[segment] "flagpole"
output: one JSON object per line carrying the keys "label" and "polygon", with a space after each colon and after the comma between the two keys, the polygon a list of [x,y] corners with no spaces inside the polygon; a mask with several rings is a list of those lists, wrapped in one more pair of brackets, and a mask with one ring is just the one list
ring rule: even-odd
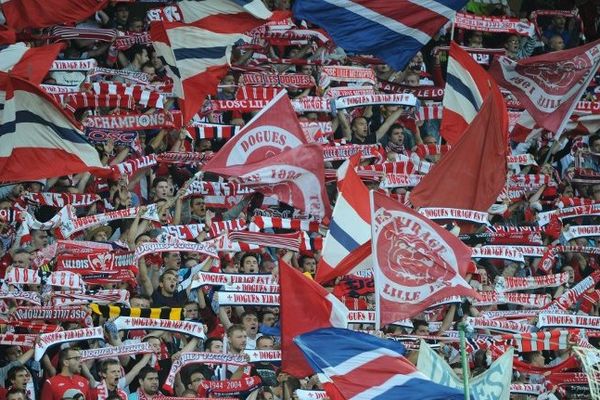
{"label": "flagpole", "polygon": [[460,348],[462,368],[463,384],[465,400],[470,400],[469,375],[469,370],[466,352],[465,324],[462,321],[459,325],[459,330]]}

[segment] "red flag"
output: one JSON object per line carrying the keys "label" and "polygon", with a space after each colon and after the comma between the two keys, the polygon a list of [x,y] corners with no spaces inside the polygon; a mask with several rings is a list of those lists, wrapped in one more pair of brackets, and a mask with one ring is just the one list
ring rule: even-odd
{"label": "red flag", "polygon": [[480,111],[464,133],[457,144],[447,153],[421,181],[410,194],[410,200],[416,207],[440,207],[455,208],[485,211],[495,202],[505,183],[507,171],[507,135],[508,119],[506,107],[499,89],[494,85],[492,91],[485,99]]}
{"label": "red flag", "polygon": [[335,327],[346,328],[348,311],[345,305],[321,286],[290,266],[281,259],[279,263],[280,279],[280,303],[282,343],[282,369],[293,376],[302,377],[314,374],[313,370],[307,363],[301,352],[293,342],[294,337],[320,328]]}
{"label": "red flag", "polygon": [[307,144],[273,156],[262,161],[244,165],[236,165],[229,167],[204,168],[205,171],[227,176],[238,178],[242,184],[268,196],[274,196],[280,201],[296,208],[304,213],[321,219],[331,213],[329,201],[324,186],[324,165],[321,146],[317,144]]}
{"label": "red flag", "polygon": [[2,65],[0,69],[5,72],[10,72],[11,75],[20,77],[29,81],[38,86],[44,79],[63,46],[62,44],[56,44],[39,47],[31,48],[23,43],[17,43],[6,47],[0,51],[0,59],[2,59]]}
{"label": "red flag", "polygon": [[2,3],[1,9],[6,25],[18,31],[28,28],[42,28],[54,25],[59,25],[83,21],[107,5],[108,0],[45,0],[41,2],[38,0],[9,0]]}
{"label": "red flag", "polygon": [[[212,159],[205,165],[204,170],[208,171],[214,168],[222,168],[230,166],[253,163],[267,159],[287,150],[298,147],[307,143],[306,138],[285,90],[275,96],[241,131],[226,143]],[[324,158],[321,153],[320,158]]]}
{"label": "red flag", "polygon": [[382,194],[371,191],[373,264],[375,276],[376,307],[378,311],[376,318],[377,328],[392,322],[412,317],[443,298],[451,296],[468,296],[478,298],[477,294],[463,278],[467,273],[470,263],[471,249],[450,233],[425,217]]}
{"label": "red flag", "polygon": [[493,63],[489,71],[499,84],[512,92],[531,115],[538,125],[550,131],[557,133],[562,130],[582,94],[595,74],[600,64],[600,40],[575,48],[523,59],[516,62],[505,56],[500,57],[497,62]]}

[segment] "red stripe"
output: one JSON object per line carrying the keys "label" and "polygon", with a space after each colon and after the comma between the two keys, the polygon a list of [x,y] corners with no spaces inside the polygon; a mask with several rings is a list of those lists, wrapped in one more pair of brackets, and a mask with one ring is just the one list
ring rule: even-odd
{"label": "red stripe", "polygon": [[443,16],[434,12],[427,8],[408,1],[401,1],[401,2],[385,0],[353,0],[354,3],[359,4],[389,18],[399,22],[407,26],[421,31],[431,36],[435,35],[439,31],[439,27],[444,24],[448,19]]}
{"label": "red stripe", "polygon": [[404,357],[382,356],[372,361],[364,364],[350,372],[341,376],[334,376],[331,378],[335,384],[348,399],[366,390],[367,388],[381,385],[393,377],[400,374],[406,374],[417,371]]}

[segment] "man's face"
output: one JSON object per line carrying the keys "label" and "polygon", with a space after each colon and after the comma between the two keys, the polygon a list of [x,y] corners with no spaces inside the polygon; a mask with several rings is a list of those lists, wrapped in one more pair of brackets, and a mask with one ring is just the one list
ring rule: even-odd
{"label": "man's face", "polygon": [[171,196],[170,186],[167,181],[162,181],[157,184],[155,189],[156,193],[156,197],[159,199],[166,199],[170,196]]}
{"label": "man's face", "polygon": [[179,252],[169,252],[164,258],[165,269],[170,269],[172,268],[179,269],[181,265],[181,256]]}
{"label": "man's face", "polygon": [[176,292],[175,291],[177,283],[177,277],[173,274],[170,274],[170,273],[163,276],[162,282],[160,282],[160,286],[165,293],[169,295],[171,295]]}
{"label": "man's face", "polygon": [[275,321],[275,315],[271,313],[267,313],[263,315],[263,325],[270,327],[271,327],[274,325]]}
{"label": "man's face", "polygon": [[[141,33],[143,30],[144,24],[143,26],[143,21],[139,20],[135,20],[129,25],[128,29],[130,32]],[[146,63],[148,60],[148,56],[146,51],[145,56]]]}
{"label": "man's face", "polygon": [[255,257],[246,257],[244,260],[242,267],[242,271],[245,273],[249,274],[258,272],[258,263]]}
{"label": "man's face", "polygon": [[554,51],[559,51],[564,50],[565,47],[563,38],[559,36],[555,36],[550,39],[549,44],[551,50]]}
{"label": "man's face", "polygon": [[130,300],[130,304],[132,308],[149,308],[150,306],[150,301],[146,299],[135,297]]}
{"label": "man's face", "polygon": [[113,388],[116,387],[121,376],[121,369],[119,365],[115,364],[110,364],[107,368],[107,369],[106,373],[104,377],[108,386]]}
{"label": "man's face", "polygon": [[199,308],[198,304],[190,304],[185,306],[184,305],[183,311],[185,320],[186,319],[197,320],[199,317]]}
{"label": "man's face", "polygon": [[414,74],[410,74],[405,78],[404,83],[408,86],[414,87],[419,86],[419,79],[418,75]]}
{"label": "man's face", "polygon": [[361,139],[363,139],[367,137],[368,131],[368,125],[366,119],[361,117],[356,117],[352,122],[352,126],[351,128],[353,135]]}
{"label": "man's face", "polygon": [[303,267],[303,272],[307,272],[313,274],[315,273],[316,267],[316,261],[314,258],[310,257],[311,258],[306,258],[304,259],[302,269]]}
{"label": "man's face", "polygon": [[75,350],[70,350],[68,354],[67,363],[67,367],[68,371],[72,374],[79,374],[81,371],[81,356],[79,351]]}
{"label": "man's face", "polygon": [[140,380],[140,385],[145,393],[149,395],[153,395],[158,393],[159,386],[159,382],[158,373],[154,372],[149,372],[143,380]]}
{"label": "man's face", "polygon": [[257,344],[257,350],[273,350],[274,348],[274,343],[272,339],[268,338],[263,338],[265,339],[260,339]]}
{"label": "man's face", "polygon": [[205,203],[203,198],[196,198],[192,199],[191,204],[192,214],[193,214],[199,217],[204,217],[206,214],[206,208]]}
{"label": "man's face", "polygon": [[209,348],[208,347],[207,352],[212,353],[222,353],[223,351],[223,342],[219,340],[216,340],[212,342]]}
{"label": "man's face", "polygon": [[254,336],[257,334],[258,328],[258,320],[256,316],[254,315],[245,315],[242,321],[242,324],[248,335]]}
{"label": "man's face", "polygon": [[595,153],[600,153],[600,140],[594,140],[589,146],[591,151]]}
{"label": "man's face", "polygon": [[156,338],[151,338],[146,341],[150,344],[154,353],[156,354],[160,354],[161,350],[161,343],[160,339]]}
{"label": "man's face", "polygon": [[49,244],[49,237],[47,232],[45,231],[39,230],[41,231],[34,231],[32,234],[32,241],[33,247],[37,250],[38,250],[45,247]]}
{"label": "man's face", "polygon": [[15,267],[24,268],[29,268],[30,266],[32,256],[28,253],[18,253],[13,256],[13,264]]}
{"label": "man's face", "polygon": [[228,337],[231,350],[237,353],[243,351],[246,347],[247,339],[247,335],[245,331],[241,330],[236,330]]}
{"label": "man's face", "polygon": [[122,25],[125,24],[129,16],[129,12],[127,8],[125,7],[121,7],[116,10],[115,14],[115,18],[116,22]]}
{"label": "man's face", "polygon": [[21,389],[25,389],[27,384],[30,380],[31,376],[28,372],[24,370],[21,370],[16,373],[14,378],[11,382],[11,386],[15,388]]}
{"label": "man's face", "polygon": [[420,325],[416,330],[414,334],[418,336],[425,336],[429,335],[429,331],[427,326],[425,325]]}
{"label": "man's face", "polygon": [[191,374],[190,379],[190,383],[188,386],[188,388],[197,392],[201,382],[205,379],[205,378],[201,372],[195,372]]}

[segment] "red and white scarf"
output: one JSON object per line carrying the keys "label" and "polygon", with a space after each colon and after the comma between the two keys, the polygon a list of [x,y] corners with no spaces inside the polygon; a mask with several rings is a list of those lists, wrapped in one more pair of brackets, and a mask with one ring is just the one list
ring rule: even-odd
{"label": "red and white scarf", "polygon": [[198,164],[203,163],[209,160],[214,156],[214,152],[202,152],[204,153],[196,152],[166,152],[158,155],[158,161],[161,163],[184,164]]}
{"label": "red and white scarf", "polygon": [[126,344],[118,346],[112,346],[82,350],[80,352],[82,360],[83,361],[94,359],[116,358],[122,356],[144,354],[150,354],[154,352],[152,347],[149,343],[144,342],[140,343]]}
{"label": "red and white scarf", "polygon": [[548,247],[542,259],[538,265],[538,268],[547,273],[553,268],[557,260],[558,255],[565,252],[590,254],[599,255],[600,253],[600,249],[594,247],[582,246],[548,246]]}
{"label": "red and white scarf", "polygon": [[240,79],[240,84],[245,85],[263,86],[267,87],[272,86],[278,87],[309,88],[315,86],[315,82],[312,76],[304,74],[287,74],[265,73],[244,73]]}
{"label": "red and white scarf", "polygon": [[180,113],[166,113],[158,112],[150,114],[133,114],[88,116],[83,122],[84,127],[92,128],[126,130],[143,130],[152,129],[175,128],[182,128],[183,122]]}
{"label": "red and white scarf", "polygon": [[571,226],[567,228],[567,230],[562,232],[562,236],[563,236],[565,240],[569,241],[577,238],[584,237],[595,237],[600,236],[600,226],[596,225],[577,225],[575,226]]}
{"label": "red and white scarf", "polygon": [[519,19],[514,18],[487,16],[480,16],[458,12],[456,13],[454,23],[457,28],[486,32],[497,33],[506,33],[532,37],[535,33],[535,25],[531,22],[524,22]]}
{"label": "red and white scarf", "polygon": [[529,332],[531,329],[531,325],[523,323],[512,321],[499,320],[483,318],[479,317],[476,318],[470,317],[467,318],[467,323],[477,329],[491,330],[496,331],[510,333],[514,333]]}
{"label": "red and white scarf", "polygon": [[262,247],[270,247],[286,249],[294,251],[300,251],[305,233],[299,232],[284,234],[275,234],[256,232],[233,231],[228,234],[229,239],[235,241],[258,245]]}
{"label": "red and white scarf", "polygon": [[231,306],[242,306],[246,305],[265,306],[280,306],[280,297],[278,293],[262,293],[238,292],[218,291],[218,302],[220,306],[230,305]]}
{"label": "red and white scarf", "polygon": [[158,164],[157,157],[154,153],[149,155],[127,160],[115,165],[110,166],[110,168],[113,172],[113,174],[119,175],[127,175],[131,177],[135,174],[141,169],[153,166]]}
{"label": "red and white scarf", "polygon": [[149,32],[145,32],[141,33],[129,33],[126,35],[117,37],[112,45],[119,51],[123,51],[128,49],[134,45],[139,44],[146,45],[152,43],[151,38]]}
{"label": "red and white scarf", "polygon": [[100,196],[93,194],[58,193],[44,192],[35,193],[31,192],[21,196],[20,200],[35,204],[56,207],[64,207],[65,205],[82,206],[88,206],[100,200]]}
{"label": "red and white scarf", "polygon": [[236,274],[216,273],[200,271],[192,278],[191,289],[194,289],[204,285],[215,286],[234,286],[239,284],[258,285],[277,285],[278,283],[276,279],[270,274]]}
{"label": "red and white scarf", "polygon": [[503,259],[518,262],[525,263],[522,253],[517,249],[512,246],[496,245],[488,245],[480,247],[475,247],[470,250],[472,251],[471,258],[484,258]]}
{"label": "red and white scarf", "polygon": [[325,161],[336,161],[345,160],[355,154],[360,153],[361,155],[361,159],[374,158],[382,158],[382,151],[381,145],[361,145],[349,144],[345,145],[323,146],[323,155]]}
{"label": "red and white scarf", "polygon": [[277,94],[283,90],[283,88],[271,87],[244,86],[243,86],[239,86],[236,92],[236,100],[265,100],[269,101],[273,99]]}
{"label": "red and white scarf", "polygon": [[104,339],[104,331],[102,327],[95,327],[93,328],[87,328],[64,331],[43,334],[39,335],[39,339],[36,341],[35,350],[35,360],[40,361],[43,355],[50,346],[60,343],[98,339]]}
{"label": "red and white scarf", "polygon": [[249,188],[236,183],[215,182],[197,181],[193,181],[189,186],[185,196],[200,194],[201,195],[219,195],[223,196],[246,195],[255,192]]}
{"label": "red and white scarf", "polygon": [[84,292],[78,291],[54,291],[49,294],[51,303],[45,305],[57,306],[84,305],[92,302],[100,304],[121,303],[129,304],[129,299],[130,295],[129,291],[122,289],[113,289],[109,290],[87,291]]}
{"label": "red and white scarf", "polygon": [[497,292],[507,292],[536,289],[546,287],[555,287],[560,286],[568,282],[569,274],[567,273],[562,273],[558,274],[555,274],[539,276],[515,277],[510,276],[506,277],[500,276],[495,279],[495,288]]}
{"label": "red and white scarf", "polygon": [[216,124],[200,122],[193,122],[192,125],[186,128],[194,140],[205,139],[229,139],[239,132],[240,127],[235,125],[228,125]]}
{"label": "red and white scarf", "polygon": [[206,336],[204,332],[203,324],[201,323],[191,321],[171,320],[148,318],[125,317],[121,316],[114,320],[115,325],[119,331],[126,330],[156,330],[176,332],[206,340]]}
{"label": "red and white scarf", "polygon": [[416,98],[411,94],[373,94],[371,95],[365,95],[341,97],[334,100],[335,109],[338,110],[356,107],[360,107],[376,105],[388,105],[411,106],[416,106]]}
{"label": "red and white scarf", "polygon": [[137,260],[145,255],[158,253],[178,251],[191,252],[197,252],[216,258],[218,257],[217,250],[213,242],[207,242],[209,241],[200,243],[184,241],[168,235],[163,234],[158,237],[159,242],[146,242],[136,248],[134,258]]}
{"label": "red and white scarf", "polygon": [[522,333],[502,335],[501,340],[505,341],[508,345],[515,347],[517,351],[522,352],[547,351],[553,351],[567,349],[569,345],[569,337],[571,332],[567,330],[560,330],[556,330],[531,333]]}
{"label": "red and white scarf", "polygon": [[529,308],[538,308],[538,309],[547,307],[551,302],[551,298],[547,295],[524,293],[519,293],[507,292],[509,293],[486,291],[488,292],[479,292],[480,299],[473,300],[473,305],[478,306],[487,306],[501,304],[512,304],[522,306]]}
{"label": "red and white scarf", "polygon": [[114,69],[100,67],[96,67],[90,69],[87,75],[88,77],[101,76],[118,76],[126,79],[134,83],[139,84],[144,84],[144,85],[149,83],[149,77],[147,73],[133,71]]}
{"label": "red and white scarf", "polygon": [[42,305],[42,301],[41,297],[39,293],[34,291],[8,291],[0,290],[0,300],[7,300],[5,299],[20,301],[30,303],[34,305],[40,306]]}
{"label": "red and white scarf", "polygon": [[421,86],[415,87],[396,83],[387,81],[378,81],[378,89],[385,92],[392,93],[411,93],[418,98],[422,100],[429,100],[442,101],[444,94],[444,87],[426,86]]}
{"label": "red and white scarf", "polygon": [[363,84],[376,85],[377,80],[374,71],[370,68],[351,66],[322,66],[320,69],[320,74],[319,87],[328,87],[332,81],[339,82],[350,82]]}
{"label": "red and white scarf", "polygon": [[340,98],[338,97],[352,96],[371,95],[376,93],[373,87],[348,87],[343,86],[343,87],[329,87],[323,96],[324,98],[333,99]]}
{"label": "red and white scarf", "polygon": [[432,208],[420,208],[419,213],[432,220],[443,219],[463,220],[483,224],[489,224],[488,218],[489,214],[486,212],[462,209],[450,208],[430,207]]}
{"label": "red and white scarf", "polygon": [[571,207],[560,210],[554,210],[546,212],[540,213],[537,215],[538,225],[543,226],[549,223],[552,217],[556,215],[560,220],[565,218],[569,218],[581,216],[595,216],[600,215],[600,204],[590,204],[592,205],[587,205]]}
{"label": "red and white scarf", "polygon": [[417,111],[417,116],[420,121],[438,120],[442,119],[443,115],[443,106],[440,102],[435,104],[426,104],[420,107]]}
{"label": "red and white scarf", "polygon": [[259,232],[259,231],[271,228],[278,229],[285,229],[309,232],[319,232],[320,223],[317,221],[272,217],[254,216],[248,228],[249,232]]}
{"label": "red and white scarf", "polygon": [[50,71],[89,71],[97,66],[97,60],[93,58],[88,59],[80,60],[55,60],[51,66]]}
{"label": "red and white scarf", "polygon": [[49,39],[52,41],[57,41],[77,39],[82,40],[90,40],[108,42],[112,42],[116,38],[118,33],[116,29],[83,28],[79,27],[59,26],[55,26],[51,29]]}
{"label": "red and white scarf", "polygon": [[567,290],[558,298],[554,300],[547,310],[569,310],[573,304],[575,304],[582,295],[597,284],[600,280],[600,271],[594,271],[592,274],[579,282],[573,287]]}
{"label": "red and white scarf", "polygon": [[584,315],[556,314],[540,314],[537,323],[537,327],[541,329],[548,328],[580,328],[594,330],[600,330],[600,317]]}
{"label": "red and white scarf", "polygon": [[11,345],[18,346],[33,347],[37,338],[37,334],[22,334],[6,333],[4,334],[0,334],[0,345]]}
{"label": "red and white scarf", "polygon": [[381,182],[380,187],[387,189],[390,189],[400,187],[413,187],[419,184],[423,177],[423,175],[407,174],[386,174]]}
{"label": "red and white scarf", "polygon": [[62,308],[44,307],[19,307],[9,315],[9,320],[45,320],[68,321],[76,321],[78,322],[84,320],[91,314],[81,307],[66,307]]}

